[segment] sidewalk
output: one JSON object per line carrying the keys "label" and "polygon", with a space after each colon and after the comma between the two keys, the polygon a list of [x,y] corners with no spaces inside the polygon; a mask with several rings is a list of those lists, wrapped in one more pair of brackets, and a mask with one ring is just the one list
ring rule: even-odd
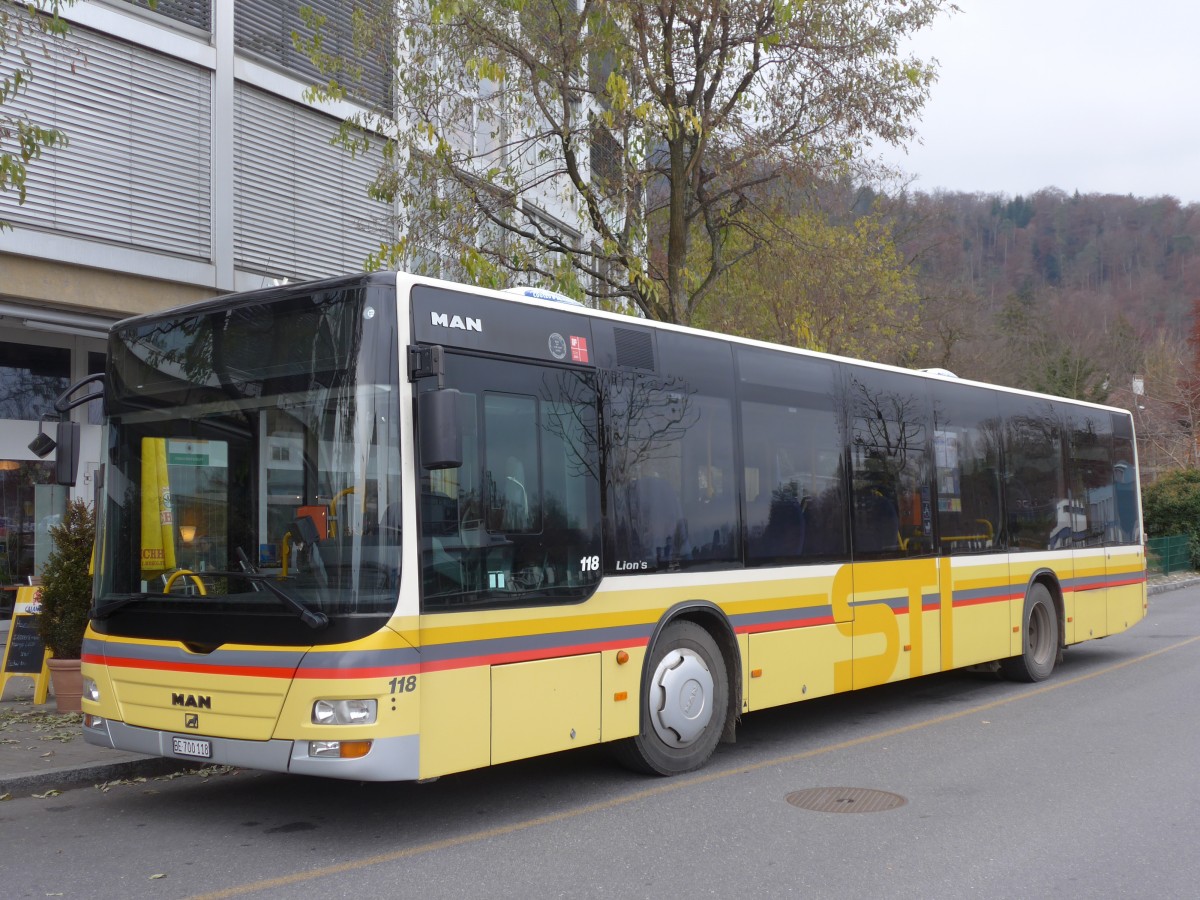
{"label": "sidewalk", "polygon": [[[82,740],[80,714],[57,715],[53,699],[41,706],[33,704],[33,679],[17,678],[10,681],[0,702],[0,800],[69,789],[140,777],[150,777],[195,769],[194,765],[180,760],[151,757],[93,746]],[[1149,587],[1150,595],[1200,584],[1200,576],[1190,572],[1152,578]],[[0,639],[6,623],[0,623]]]}
{"label": "sidewalk", "polygon": [[29,678],[11,679],[0,702],[0,800],[94,785],[117,780],[166,774],[192,768],[188,763],[178,760],[147,757],[139,754],[102,748],[87,744],[81,735],[81,714],[57,714],[52,696],[47,703],[38,706],[33,703],[34,682]]}

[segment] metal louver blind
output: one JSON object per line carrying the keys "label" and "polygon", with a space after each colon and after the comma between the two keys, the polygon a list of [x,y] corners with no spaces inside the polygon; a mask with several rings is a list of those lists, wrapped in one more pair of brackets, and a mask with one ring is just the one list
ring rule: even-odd
{"label": "metal louver blind", "polygon": [[78,28],[74,28],[63,44],[54,44],[50,56],[36,56],[35,79],[28,91],[7,105],[45,126],[56,127],[67,134],[69,146],[47,151],[28,168],[27,203],[18,206],[16,191],[0,192],[0,219],[82,237],[186,256],[206,261],[211,260],[211,77],[209,71]]}
{"label": "metal louver blind", "polygon": [[158,14],[164,17],[211,32],[211,0],[124,0],[132,5]]}
{"label": "metal louver blind", "polygon": [[244,270],[277,277],[312,278],[362,270],[365,259],[387,237],[386,208],[368,197],[367,188],[374,176],[378,157],[371,153],[351,159],[347,152],[329,143],[338,126],[338,120],[239,83],[235,87],[236,139],[234,157],[235,234],[234,239],[235,265]]}
{"label": "metal louver blind", "polygon": [[[295,49],[292,36],[294,32],[308,33],[299,13],[300,6],[306,6],[326,19],[322,31],[325,48],[331,54],[355,60],[363,69],[363,82],[360,87],[369,103],[387,108],[390,94],[390,74],[379,59],[371,58],[356,59],[352,30],[352,18],[356,11],[373,22],[380,15],[387,0],[260,0],[238,0],[235,10],[234,35],[235,45],[239,50],[256,55],[306,80],[316,82],[322,78],[307,56]],[[346,84],[352,91],[355,86]]]}

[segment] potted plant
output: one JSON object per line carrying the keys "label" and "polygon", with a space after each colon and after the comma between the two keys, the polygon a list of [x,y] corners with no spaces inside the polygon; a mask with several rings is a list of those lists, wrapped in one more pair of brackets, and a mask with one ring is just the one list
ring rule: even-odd
{"label": "potted plant", "polygon": [[92,579],[89,570],[95,536],[95,524],[93,512],[85,501],[78,499],[70,502],[60,523],[48,528],[54,547],[46,560],[41,577],[39,629],[46,647],[53,657],[48,661],[58,712],[79,712],[82,689],[80,662],[83,637],[88,623],[92,597]]}

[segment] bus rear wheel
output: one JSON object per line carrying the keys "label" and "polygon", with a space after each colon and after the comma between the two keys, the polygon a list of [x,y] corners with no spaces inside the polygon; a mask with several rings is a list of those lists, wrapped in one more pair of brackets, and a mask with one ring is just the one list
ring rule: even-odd
{"label": "bus rear wheel", "polygon": [[1006,677],[1016,681],[1033,682],[1043,681],[1051,675],[1058,657],[1059,647],[1059,624],[1052,597],[1045,585],[1038,583],[1031,587],[1025,598],[1022,627],[1022,655],[1000,661],[1001,670]]}
{"label": "bus rear wheel", "polygon": [[618,747],[623,762],[635,770],[651,774],[672,775],[697,769],[709,759],[720,739],[728,707],[729,687],[726,665],[717,644],[705,629],[691,621],[675,621],[665,627],[646,662],[648,676],[643,698],[639,734]]}

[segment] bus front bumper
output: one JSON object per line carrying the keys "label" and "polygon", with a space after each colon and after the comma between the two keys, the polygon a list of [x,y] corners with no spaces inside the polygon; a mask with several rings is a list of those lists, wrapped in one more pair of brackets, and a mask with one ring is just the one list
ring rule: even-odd
{"label": "bus front bumper", "polygon": [[[267,771],[363,781],[395,781],[418,779],[419,739],[417,735],[373,739],[368,753],[358,758],[315,757],[309,754],[309,741],[278,740],[256,741],[183,734],[131,726],[121,722],[88,716],[82,730],[86,743],[108,748],[179,760],[194,764],[223,765]],[[180,753],[176,748],[181,746],[208,753]]]}

